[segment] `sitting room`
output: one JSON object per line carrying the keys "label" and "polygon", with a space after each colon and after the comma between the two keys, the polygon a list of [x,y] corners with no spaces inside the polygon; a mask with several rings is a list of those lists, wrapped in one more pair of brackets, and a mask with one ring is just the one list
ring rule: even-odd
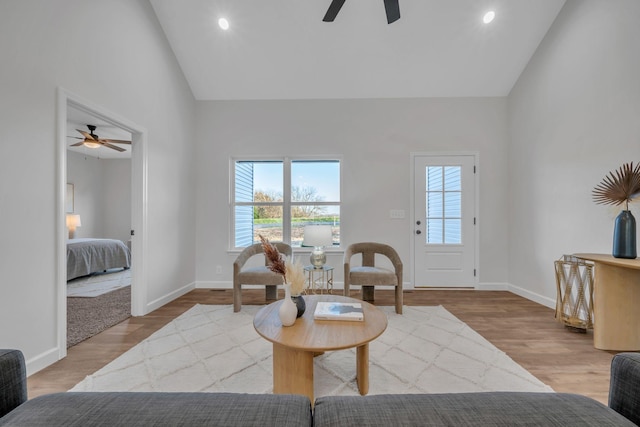
{"label": "sitting room", "polygon": [[[563,401],[568,414],[583,406],[614,422],[619,412],[637,422],[640,418],[609,407],[614,387],[627,387],[611,376],[615,361],[628,363],[640,349],[634,306],[639,267],[636,252],[640,151],[640,50],[640,3],[634,0],[456,0],[327,0],[308,2],[117,0],[106,2],[10,0],[0,3],[0,125],[0,199],[3,207],[2,282],[0,348],[20,351],[10,357],[26,401],[59,392],[96,393],[246,393],[267,396],[291,393],[308,397],[308,409],[380,396],[508,393],[502,401],[534,408],[547,403],[509,400],[515,395],[579,395],[588,401]],[[94,188],[122,188],[126,201],[92,191],[104,212],[126,211],[116,238],[129,244],[131,282],[124,321],[68,344],[67,213],[82,213],[85,233],[93,221],[81,209],[67,210],[67,184],[75,182],[79,202],[83,179],[72,171],[84,154],[68,154],[69,145],[95,154],[110,148],[84,146],[75,129],[118,127],[132,151],[126,174],[102,174],[116,186],[96,182]],[[359,304],[364,321],[313,319],[318,302]],[[300,280],[305,310],[288,327],[279,310]],[[273,271],[263,241],[291,251],[280,270]],[[558,260],[581,262],[578,276],[558,276]],[[579,307],[571,314],[591,322],[567,326],[566,304]],[[382,247],[388,257],[361,255],[361,247]],[[631,164],[620,195],[615,180]],[[267,283],[252,275],[258,270],[276,275]],[[254,244],[256,255],[244,260],[241,254]],[[77,110],[92,124],[72,121]],[[562,300],[582,283],[577,299]],[[484,397],[474,403],[497,411]],[[603,196],[602,183],[614,188]]]}

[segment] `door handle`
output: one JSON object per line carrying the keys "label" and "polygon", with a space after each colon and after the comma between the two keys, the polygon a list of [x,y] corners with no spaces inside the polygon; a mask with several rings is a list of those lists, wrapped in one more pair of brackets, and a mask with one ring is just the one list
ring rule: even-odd
{"label": "door handle", "polygon": [[421,234],[421,230],[416,230],[416,234],[418,235]]}

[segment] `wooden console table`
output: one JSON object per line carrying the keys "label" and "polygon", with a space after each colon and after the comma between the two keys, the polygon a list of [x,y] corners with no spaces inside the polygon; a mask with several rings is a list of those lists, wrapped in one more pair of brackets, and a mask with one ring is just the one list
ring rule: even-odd
{"label": "wooden console table", "polygon": [[594,347],[601,350],[640,351],[640,259],[625,259],[603,254],[579,253],[575,257],[591,261],[595,263],[594,297]]}

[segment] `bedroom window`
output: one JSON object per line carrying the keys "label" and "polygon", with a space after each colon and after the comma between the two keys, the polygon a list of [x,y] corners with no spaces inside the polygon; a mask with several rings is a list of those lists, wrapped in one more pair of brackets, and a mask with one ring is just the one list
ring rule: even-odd
{"label": "bedroom window", "polygon": [[296,247],[300,247],[303,239],[304,226],[308,224],[327,224],[332,226],[333,246],[340,246],[340,198],[341,178],[340,161],[336,159],[295,159],[283,158],[270,160],[234,160],[233,167],[232,199],[233,221],[233,241],[236,248],[245,247],[260,241],[259,234],[273,241],[282,241]]}

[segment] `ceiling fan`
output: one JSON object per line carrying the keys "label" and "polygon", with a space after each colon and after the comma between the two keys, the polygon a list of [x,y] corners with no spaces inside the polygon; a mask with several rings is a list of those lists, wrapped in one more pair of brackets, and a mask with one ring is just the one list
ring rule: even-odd
{"label": "ceiling fan", "polygon": [[74,144],[70,146],[79,146],[83,145],[90,148],[99,148],[100,146],[104,146],[113,149],[117,151],[122,152],[127,150],[112,144],[114,143],[119,144],[131,144],[131,141],[99,138],[99,136],[93,132],[97,129],[95,125],[86,125],[90,131],[90,133],[77,129],[78,132],[84,136],[84,138],[72,136],[70,138],[82,139],[84,140]]}
{"label": "ceiling fan", "polygon": [[[398,0],[384,0],[385,9],[387,18],[388,24],[390,24],[396,21],[400,18],[400,13]],[[324,22],[333,22],[341,8],[345,2],[345,0],[332,0],[332,1],[323,19]]]}

